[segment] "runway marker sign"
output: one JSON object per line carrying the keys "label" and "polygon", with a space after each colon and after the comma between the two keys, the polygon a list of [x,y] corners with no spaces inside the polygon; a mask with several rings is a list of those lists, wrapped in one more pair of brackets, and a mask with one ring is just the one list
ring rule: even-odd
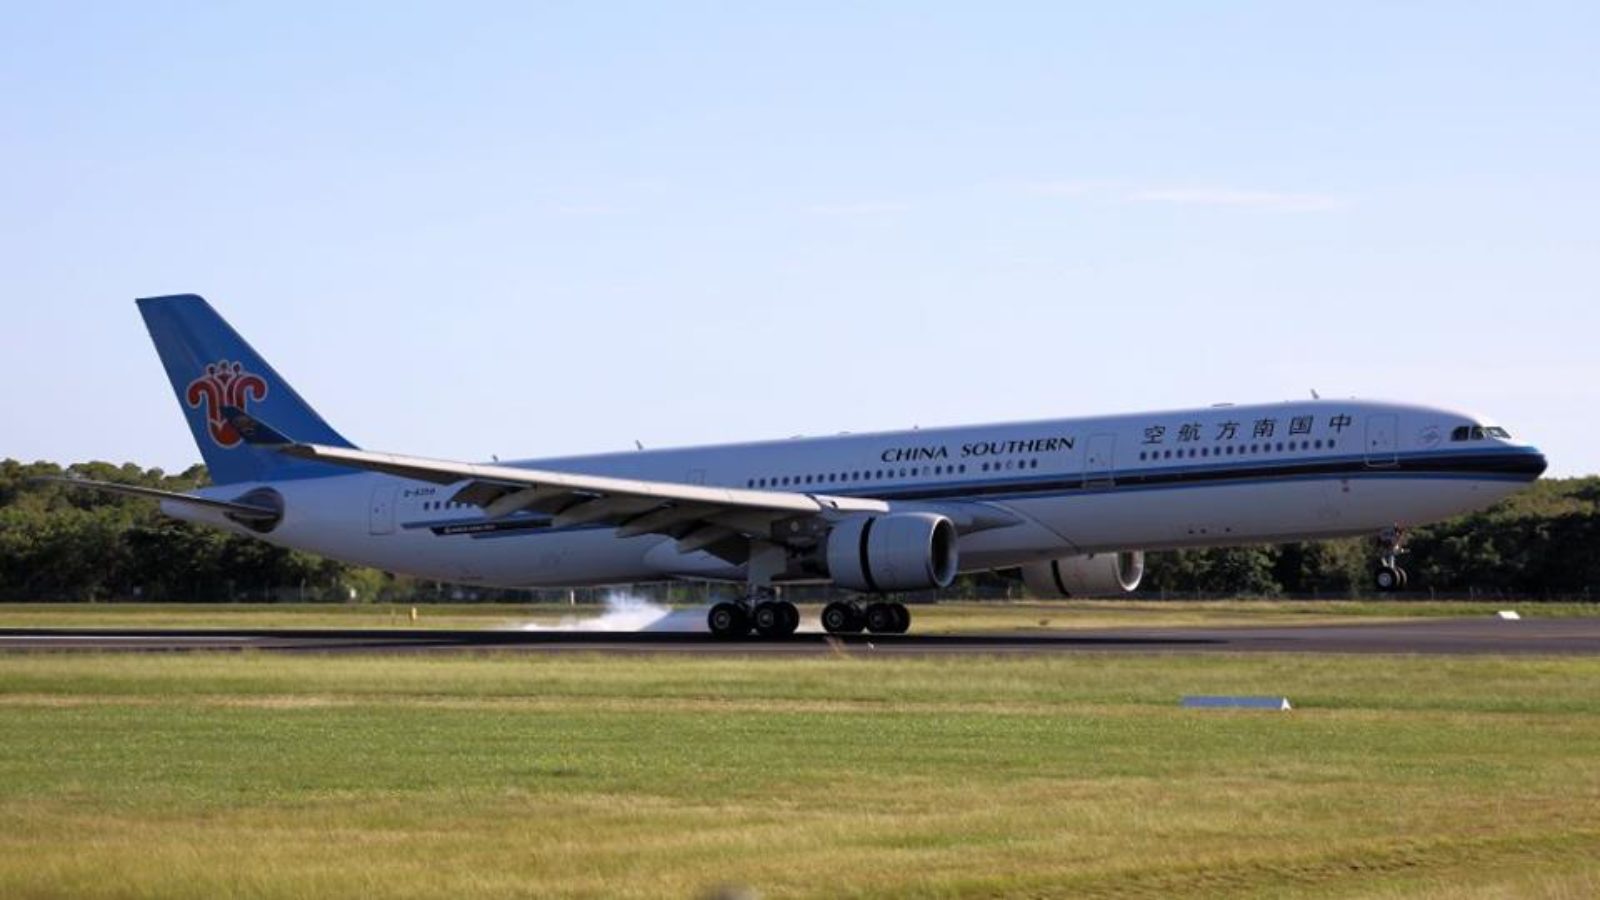
{"label": "runway marker sign", "polygon": [[1182,708],[1235,708],[1266,709],[1286,711],[1293,708],[1288,697],[1203,695],[1183,696],[1181,703]]}

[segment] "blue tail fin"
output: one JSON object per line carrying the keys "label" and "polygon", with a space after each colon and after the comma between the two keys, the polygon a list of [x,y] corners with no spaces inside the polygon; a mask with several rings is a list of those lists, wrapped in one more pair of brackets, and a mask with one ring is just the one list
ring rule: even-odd
{"label": "blue tail fin", "polygon": [[221,484],[340,474],[345,470],[288,458],[268,448],[245,442],[227,417],[227,409],[248,411],[269,420],[297,441],[343,447],[353,446],[322,419],[267,362],[198,295],[181,295],[139,299],[137,303],[214,483]]}

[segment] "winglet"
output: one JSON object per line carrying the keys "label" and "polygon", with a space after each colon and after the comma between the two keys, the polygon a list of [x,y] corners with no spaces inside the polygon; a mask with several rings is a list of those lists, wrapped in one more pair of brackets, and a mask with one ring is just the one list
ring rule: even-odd
{"label": "winglet", "polygon": [[296,442],[268,424],[250,415],[240,408],[226,405],[223,408],[223,417],[234,429],[246,443],[259,446],[276,447],[291,445]]}

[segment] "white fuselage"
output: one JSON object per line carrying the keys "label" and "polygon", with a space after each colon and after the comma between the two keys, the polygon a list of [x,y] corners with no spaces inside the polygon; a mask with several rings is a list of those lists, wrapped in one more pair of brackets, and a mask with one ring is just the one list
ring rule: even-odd
{"label": "white fuselage", "polygon": [[[1374,534],[1385,528],[1420,524],[1485,507],[1538,477],[1546,465],[1541,454],[1472,416],[1430,407],[1361,401],[1312,401],[865,434],[552,459],[509,464],[576,473],[887,500],[893,511],[992,512],[1007,524],[963,534],[959,547],[961,571],[986,570],[1092,552],[1268,542]],[[588,585],[682,578],[740,578],[743,570],[707,553],[680,554],[672,538],[658,536],[618,538],[611,526],[553,527],[548,516],[521,514],[490,521],[477,506],[451,504],[452,488],[367,472],[271,482],[284,501],[283,519],[265,540],[399,573],[443,580],[512,586]],[[167,504],[169,514],[250,533],[217,514]],[[207,489],[205,496],[233,499],[262,484]]]}

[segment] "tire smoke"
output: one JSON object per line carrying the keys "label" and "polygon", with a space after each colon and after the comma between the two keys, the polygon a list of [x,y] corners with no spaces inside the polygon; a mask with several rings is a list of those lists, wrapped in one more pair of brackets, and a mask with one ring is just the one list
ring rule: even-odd
{"label": "tire smoke", "polygon": [[604,611],[594,615],[567,615],[554,625],[531,623],[522,626],[520,630],[536,632],[703,632],[707,630],[705,607],[674,609],[631,594],[616,592],[604,597]]}

